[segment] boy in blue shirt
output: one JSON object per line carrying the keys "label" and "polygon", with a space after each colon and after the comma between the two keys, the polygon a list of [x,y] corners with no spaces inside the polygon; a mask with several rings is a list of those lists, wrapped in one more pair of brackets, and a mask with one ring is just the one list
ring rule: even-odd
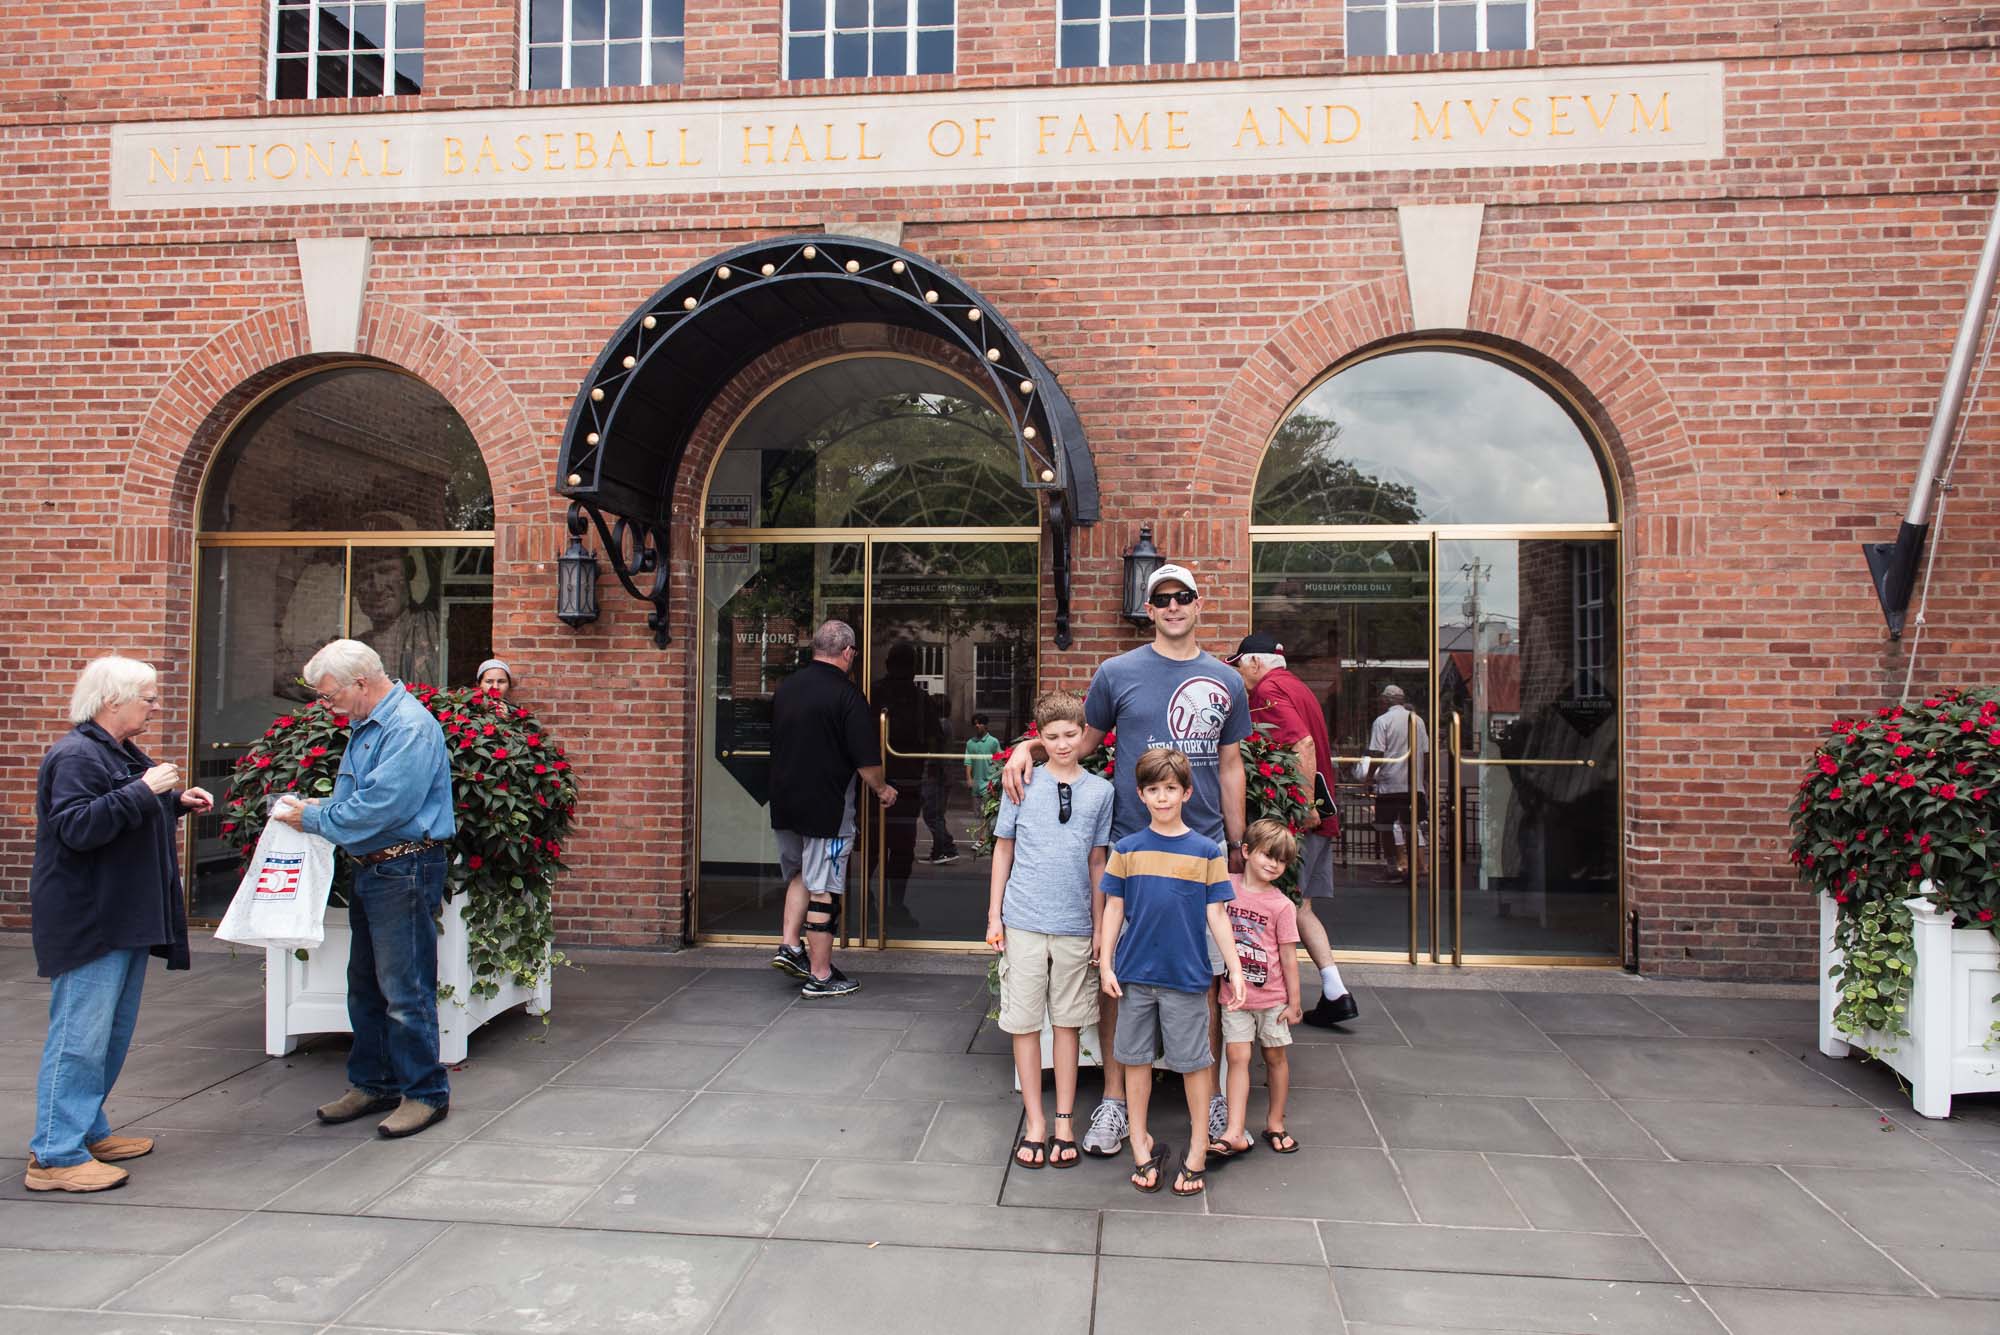
{"label": "boy in blue shirt", "polygon": [[[1193,785],[1188,757],[1173,748],[1154,748],[1139,757],[1134,778],[1151,818],[1150,826],[1117,842],[1100,885],[1106,900],[1098,954],[1112,964],[1103,970],[1103,992],[1122,1001],[1113,1048],[1114,1060],[1143,1069],[1141,1076],[1126,1083],[1131,1143],[1136,1168],[1130,1180],[1140,1192],[1157,1192],[1170,1148],[1155,1142],[1146,1125],[1152,1083],[1143,1073],[1162,1052],[1165,1066],[1182,1074],[1192,1127],[1205,1128],[1214,1087],[1214,1054],[1210,1044],[1208,992],[1212,979],[1206,939],[1213,939],[1227,969],[1227,1010],[1239,1010],[1245,999],[1245,981],[1224,904],[1234,898],[1225,851],[1218,842],[1191,830],[1180,817]],[[1195,1196],[1205,1192],[1206,1138],[1196,1134],[1173,1183],[1176,1196]]]}

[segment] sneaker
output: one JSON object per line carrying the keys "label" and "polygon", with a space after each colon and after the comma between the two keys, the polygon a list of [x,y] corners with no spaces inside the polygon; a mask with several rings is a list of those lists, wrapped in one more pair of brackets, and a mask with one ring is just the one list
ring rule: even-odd
{"label": "sneaker", "polygon": [[343,1096],[329,1104],[319,1106],[316,1110],[316,1118],[323,1125],[339,1125],[372,1113],[389,1111],[398,1108],[400,1099],[393,1095],[376,1095],[351,1087]]}
{"label": "sneaker", "polygon": [[1097,1157],[1115,1157],[1122,1151],[1129,1127],[1126,1104],[1123,1100],[1104,1099],[1094,1110],[1089,1127],[1080,1145],[1084,1152]]}
{"label": "sneaker", "polygon": [[949,851],[941,854],[934,853],[928,860],[929,864],[936,866],[948,865],[959,860],[960,855],[955,851]]}
{"label": "sneaker", "polygon": [[835,967],[825,979],[809,977],[799,993],[803,998],[814,999],[847,996],[860,990],[860,984],[844,975]]}
{"label": "sneaker", "polygon": [[88,1144],[85,1149],[98,1162],[109,1163],[141,1157],[151,1153],[156,1144],[152,1138],[109,1135],[102,1139]]}
{"label": "sneaker", "polygon": [[770,961],[772,967],[802,982],[811,980],[811,976],[807,953],[802,946],[796,947],[781,945]]}
{"label": "sneaker", "polygon": [[1212,1096],[1209,1107],[1208,1131],[1211,1141],[1220,1139],[1228,1128],[1228,1105],[1225,1097],[1219,1094]]}
{"label": "sneaker", "polygon": [[1330,1028],[1354,1019],[1358,1014],[1358,1006],[1350,991],[1335,998],[1322,998],[1303,1018],[1305,1024],[1325,1028]]}
{"label": "sneaker", "polygon": [[384,1138],[395,1139],[414,1135],[444,1120],[449,1110],[448,1103],[433,1105],[405,1096],[392,1114],[377,1126],[378,1135]]}
{"label": "sneaker", "polygon": [[126,1170],[91,1159],[81,1164],[65,1167],[44,1167],[30,1157],[23,1184],[30,1191],[57,1191],[84,1193],[103,1191],[124,1185],[129,1176]]}

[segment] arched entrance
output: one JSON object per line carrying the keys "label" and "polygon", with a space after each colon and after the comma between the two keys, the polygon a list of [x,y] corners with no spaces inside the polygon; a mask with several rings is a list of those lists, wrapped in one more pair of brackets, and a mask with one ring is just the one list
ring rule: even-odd
{"label": "arched entrance", "polygon": [[[220,794],[237,756],[286,708],[312,698],[297,676],[316,647],[343,634],[372,644],[394,678],[466,685],[492,642],[493,496],[482,454],[462,418],[436,390],[400,369],[376,361],[315,367],[280,383],[252,403],[229,430],[203,484],[196,541],[194,774]],[[198,918],[219,918],[235,889],[241,866],[220,841],[219,813],[195,825],[189,911]]]}
{"label": "arched entrance", "polygon": [[703,542],[701,785],[696,930],[705,939],[769,938],[784,891],[766,810],[770,785],[769,706],[778,683],[810,656],[806,644],[818,623],[833,616],[852,624],[863,645],[855,676],[883,720],[887,777],[902,796],[887,814],[865,800],[845,933],[873,944],[970,943],[984,935],[988,866],[970,857],[971,829],[978,819],[965,743],[982,734],[1011,739],[1025,724],[1036,678],[1040,505],[1019,483],[1010,425],[971,379],[906,355],[870,353],[821,360],[770,387],[736,422],[709,475]]}
{"label": "arched entrance", "polygon": [[[1343,766],[1334,939],[1345,947],[1418,958],[1604,962],[1619,957],[1623,905],[1619,781],[1619,531],[1615,485],[1586,414],[1527,365],[1481,345],[1426,342],[1374,349],[1333,369],[1291,407],[1268,445],[1252,501],[1253,625],[1284,643],[1289,665],[1321,695],[1336,753],[1359,761],[1375,742],[1376,760]],[[1402,705],[1383,699],[1389,686],[1401,689]]]}

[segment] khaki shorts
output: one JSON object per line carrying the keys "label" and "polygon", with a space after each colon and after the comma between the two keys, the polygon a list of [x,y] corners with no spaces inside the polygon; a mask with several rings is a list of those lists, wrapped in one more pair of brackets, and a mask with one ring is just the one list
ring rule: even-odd
{"label": "khaki shorts", "polygon": [[1097,968],[1090,963],[1091,937],[1048,935],[1009,926],[1005,930],[1005,947],[999,963],[1000,995],[1000,1029],[1011,1034],[1039,1033],[1045,1014],[1053,1027],[1081,1028],[1098,1022],[1099,977]]}
{"label": "khaki shorts", "polygon": [[1289,1025],[1282,1017],[1285,1007],[1281,1005],[1261,1009],[1221,1010],[1222,1037],[1225,1043],[1255,1043],[1258,1047],[1268,1049],[1292,1045]]}

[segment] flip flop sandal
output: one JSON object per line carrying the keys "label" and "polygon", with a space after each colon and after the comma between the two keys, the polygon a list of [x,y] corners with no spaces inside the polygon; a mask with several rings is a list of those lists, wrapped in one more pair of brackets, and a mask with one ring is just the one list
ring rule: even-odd
{"label": "flip flop sandal", "polygon": [[1232,1159],[1246,1155],[1255,1150],[1257,1141],[1253,1138],[1249,1138],[1248,1143],[1234,1147],[1218,1137],[1210,1141],[1207,1153],[1209,1166],[1218,1166]]}
{"label": "flip flop sandal", "polygon": [[[1046,1166],[1047,1160],[1047,1151],[1046,1142],[1041,1140],[1033,1140],[1023,1137],[1018,1142],[1012,1157],[1014,1167],[1029,1170],[1039,1170]],[[1020,1158],[1020,1151],[1025,1149],[1037,1152],[1041,1156],[1038,1160],[1031,1162]]]}
{"label": "flip flop sandal", "polygon": [[1152,1185],[1145,1186],[1133,1181],[1134,1190],[1147,1194],[1157,1193],[1164,1184],[1164,1164],[1170,1156],[1171,1149],[1163,1142],[1156,1142],[1154,1155],[1145,1163],[1138,1166],[1130,1176],[1135,1177],[1150,1174]]}
{"label": "flip flop sandal", "polygon": [[[1201,1170],[1188,1169],[1184,1164],[1178,1171],[1172,1190],[1174,1195],[1180,1197],[1191,1197],[1203,1195],[1205,1191],[1205,1179],[1206,1166]],[[1192,1183],[1192,1189],[1183,1189],[1183,1183]]]}
{"label": "flip flop sandal", "polygon": [[1288,1132],[1268,1130],[1262,1133],[1263,1138],[1275,1153],[1288,1154],[1297,1152],[1300,1147],[1298,1142]]}
{"label": "flip flop sandal", "polygon": [[[1057,1137],[1051,1139],[1047,1165],[1058,1170],[1072,1168],[1078,1164],[1080,1157],[1076,1141]],[[1057,1113],[1052,1115],[1054,1120],[1072,1120],[1072,1113]],[[1068,1158],[1062,1157],[1064,1150],[1068,1150]]]}

